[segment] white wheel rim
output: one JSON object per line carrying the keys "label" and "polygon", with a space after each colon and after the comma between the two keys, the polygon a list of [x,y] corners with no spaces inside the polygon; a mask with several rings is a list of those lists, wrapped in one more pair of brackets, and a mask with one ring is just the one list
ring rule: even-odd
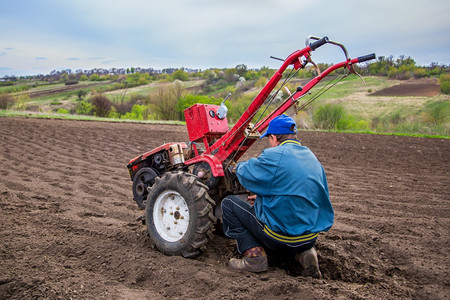
{"label": "white wheel rim", "polygon": [[163,239],[170,242],[176,242],[183,238],[188,229],[189,223],[189,209],[185,199],[177,192],[172,190],[168,190],[159,195],[155,202],[153,210],[153,220],[156,230]]}

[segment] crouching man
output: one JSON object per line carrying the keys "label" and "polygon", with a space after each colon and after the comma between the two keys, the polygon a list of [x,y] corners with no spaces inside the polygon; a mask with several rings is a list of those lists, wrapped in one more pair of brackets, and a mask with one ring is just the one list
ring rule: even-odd
{"label": "crouching man", "polygon": [[330,229],[333,223],[334,213],[330,200],[326,176],[323,167],[312,152],[297,140],[297,128],[294,120],[288,116],[282,115],[275,118],[270,122],[267,130],[260,138],[267,137],[271,147],[264,150],[259,157],[238,164],[234,170],[240,183],[248,190],[257,196],[252,197],[254,205],[248,203],[235,196],[228,196],[222,201],[223,225],[225,235],[236,240],[239,253],[244,254],[242,259],[231,258],[229,262],[230,267],[234,269],[255,272],[268,271],[268,261],[265,249],[276,255],[293,255],[296,261],[302,265],[303,269],[302,275],[317,278],[321,278],[316,251],[314,245],[319,233]]}

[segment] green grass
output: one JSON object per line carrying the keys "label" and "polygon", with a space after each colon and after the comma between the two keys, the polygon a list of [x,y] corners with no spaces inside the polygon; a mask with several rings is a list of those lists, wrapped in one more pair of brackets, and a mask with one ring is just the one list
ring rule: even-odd
{"label": "green grass", "polygon": [[[320,98],[329,100],[336,99],[341,99],[347,97],[356,93],[363,93],[367,95],[372,91],[372,92],[383,89],[389,87],[398,83],[398,81],[390,80],[380,77],[363,77],[364,82],[358,77],[354,75],[350,75],[339,82],[334,86],[325,92]],[[322,81],[314,87],[311,91],[314,94],[318,92],[330,82],[328,81]],[[328,78],[332,80],[333,76],[330,76]]]}
{"label": "green grass", "polygon": [[32,98],[29,102],[30,103],[43,105],[44,104],[50,104],[56,101],[69,100],[69,99],[74,100],[78,99],[77,95],[77,91],[69,91],[65,92],[52,95],[50,95],[39,97]]}
{"label": "green grass", "polygon": [[23,117],[27,118],[48,119],[74,120],[95,121],[107,122],[128,123],[136,123],[159,124],[180,125],[184,125],[187,123],[180,121],[151,120],[133,120],[123,119],[107,118],[103,118],[92,116],[79,115],[60,113],[46,113],[23,111],[0,110],[0,117]]}
{"label": "green grass", "polygon": [[[370,96],[370,94],[399,83],[404,83],[404,81],[390,80],[384,77],[376,77],[370,76],[364,77],[365,84],[356,75],[351,75],[340,82],[315,101],[307,109],[313,110],[327,103],[341,105],[344,109],[346,114],[351,116],[356,123],[360,121],[370,125],[367,129],[375,131],[379,134],[383,132],[396,132],[400,134],[427,136],[448,136],[450,129],[450,96],[442,94],[431,97],[392,97]],[[158,82],[154,81],[149,84],[130,88],[111,91],[115,84],[110,81],[83,81],[76,85],[77,89],[60,93],[29,99],[23,98],[19,104],[19,108],[23,110],[29,109],[42,111],[63,109],[69,109],[71,103],[77,102],[77,92],[81,89],[88,91],[85,99],[89,98],[92,89],[101,90],[106,90],[105,94],[113,101],[125,97],[126,102],[134,95],[147,95],[157,89],[160,84],[170,84],[166,82]],[[20,82],[19,85],[38,85],[26,91],[14,93],[14,95],[26,95],[31,91],[49,91],[64,87],[63,83],[49,84],[45,82]],[[239,99],[232,97],[228,105],[230,123],[232,120],[231,116],[240,115],[245,108],[241,108]],[[192,80],[183,82],[185,88],[198,86],[204,83],[204,80]],[[323,81],[312,90],[313,95],[302,98],[300,104],[306,101],[322,88],[327,82]],[[208,94],[213,95],[230,88],[230,86],[217,86]],[[256,90],[251,88],[248,93]],[[375,122],[379,126],[372,126]],[[56,117],[50,113],[51,118]],[[326,79],[332,79],[331,75]],[[235,111],[239,107],[240,112]],[[69,118],[66,114],[63,118]],[[73,119],[79,119],[76,115]],[[10,86],[0,88],[8,88],[12,87]]]}
{"label": "green grass", "polygon": [[424,108],[432,103],[443,102],[450,103],[450,97],[442,94],[431,97],[392,97],[368,96],[374,92],[399,83],[401,81],[393,80],[389,80],[379,77],[365,77],[366,85],[364,85],[358,77],[353,76],[338,84],[322,96],[317,99],[315,105],[329,103],[342,105],[347,113],[366,120],[371,120],[376,117],[382,118],[396,112],[400,112],[405,115],[416,115],[423,111]]}
{"label": "green grass", "polygon": [[[30,112],[16,111],[4,110],[0,110],[0,117],[22,117],[26,118],[49,119],[74,120],[89,121],[107,122],[126,123],[134,123],[157,124],[180,125],[186,126],[186,123],[181,121],[174,121],[152,120],[129,120],[125,119],[105,118],[101,118],[92,116],[74,115],[67,114],[49,113]],[[343,131],[329,130],[302,130],[300,131],[311,131],[334,132],[342,132],[360,134],[389,135],[387,136],[403,136],[416,137],[427,138],[450,139],[449,136],[436,135],[418,134],[396,133],[385,133],[370,131],[361,131],[347,130]],[[230,124],[231,126],[234,124]]]}

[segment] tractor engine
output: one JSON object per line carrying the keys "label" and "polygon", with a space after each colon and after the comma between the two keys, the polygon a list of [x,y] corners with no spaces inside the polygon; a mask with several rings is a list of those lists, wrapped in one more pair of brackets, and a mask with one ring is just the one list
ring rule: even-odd
{"label": "tractor engine", "polygon": [[[209,152],[209,147],[216,139],[220,137],[229,130],[226,114],[221,114],[221,108],[225,106],[220,106],[204,104],[195,104],[184,111],[184,113],[190,141],[194,144],[194,152],[197,148],[197,142],[203,142],[207,151]],[[196,152],[194,156],[198,156],[198,152]]]}

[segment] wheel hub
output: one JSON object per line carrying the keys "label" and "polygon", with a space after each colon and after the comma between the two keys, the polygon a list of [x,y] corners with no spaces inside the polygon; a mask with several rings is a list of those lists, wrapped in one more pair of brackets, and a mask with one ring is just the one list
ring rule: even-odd
{"label": "wheel hub", "polygon": [[136,185],[136,194],[140,196],[143,196],[144,195],[146,191],[146,187],[144,183],[141,182]]}
{"label": "wheel hub", "polygon": [[153,212],[153,220],[156,229],[163,239],[170,242],[175,242],[184,237],[188,229],[189,223],[189,209],[185,200],[178,192],[171,190],[164,192],[156,199]]}

